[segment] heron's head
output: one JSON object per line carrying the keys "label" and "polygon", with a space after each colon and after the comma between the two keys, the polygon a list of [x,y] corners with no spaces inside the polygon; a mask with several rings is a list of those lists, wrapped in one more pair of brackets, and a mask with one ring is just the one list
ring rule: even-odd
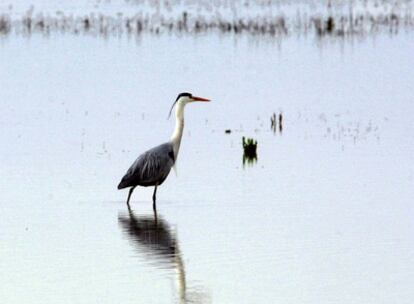
{"label": "heron's head", "polygon": [[210,100],[205,98],[194,96],[190,93],[186,92],[182,93],[180,93],[177,97],[171,108],[169,113],[169,117],[170,117],[172,110],[176,104],[178,107],[182,107],[186,105],[187,103],[199,101],[197,102],[209,102]]}

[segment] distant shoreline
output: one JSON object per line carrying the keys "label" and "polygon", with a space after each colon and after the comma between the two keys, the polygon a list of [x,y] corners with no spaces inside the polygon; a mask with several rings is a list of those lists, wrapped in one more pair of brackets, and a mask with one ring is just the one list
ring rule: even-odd
{"label": "distant shoreline", "polygon": [[15,12],[12,6],[0,12],[0,36],[8,36],[13,34],[26,36],[36,34],[46,35],[64,33],[75,34],[85,34],[98,37],[121,36],[138,36],[142,34],[160,35],[165,34],[195,35],[214,34],[230,34],[235,36],[248,35],[257,37],[280,38],[292,35],[307,35],[319,38],[327,37],[344,38],[354,36],[365,36],[378,33],[398,34],[400,30],[410,30],[414,28],[414,17],[411,12],[413,4],[405,3],[403,5],[380,8],[369,5],[361,6],[362,2],[358,1],[352,6],[333,8],[329,3],[321,4],[310,11],[304,4],[289,4],[282,7],[275,4],[269,4],[268,8],[255,4],[248,7],[219,7],[214,10],[197,11],[192,7],[179,6],[169,10],[162,7],[152,7],[148,5],[130,5],[127,12],[116,12],[112,13],[96,11],[83,14],[79,13],[56,11],[54,13],[38,11],[33,6],[21,14]]}

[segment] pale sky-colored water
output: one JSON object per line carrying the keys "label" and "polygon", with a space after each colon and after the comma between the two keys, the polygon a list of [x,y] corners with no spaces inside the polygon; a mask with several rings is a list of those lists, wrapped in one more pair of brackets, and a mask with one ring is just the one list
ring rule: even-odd
{"label": "pale sky-colored water", "polygon": [[[413,34],[403,33],[397,36],[380,35],[360,41],[324,40],[322,46],[312,39],[289,38],[277,43],[268,40],[209,36],[193,38],[172,36],[110,39],[65,35],[21,37],[8,37],[0,41],[0,133],[1,211],[0,234],[0,298],[3,303],[167,303],[183,301],[201,303],[371,303],[412,303],[414,275],[413,217],[414,171],[412,68]],[[117,191],[116,186],[130,164],[142,151],[168,139],[173,129],[173,119],[167,120],[168,111],[177,94],[183,90],[212,99],[211,104],[190,104],[186,110],[186,124],[177,169],[158,190],[158,220],[153,242],[141,236],[154,234],[151,200],[152,189],[136,188],[132,202],[133,212],[129,213],[125,205],[126,191]],[[242,167],[241,136],[258,139],[258,161],[254,166]],[[283,111],[284,133],[273,134],[270,129],[270,115]],[[175,248],[175,255],[170,256],[164,245]],[[230,135],[224,133],[225,128],[234,130]]]}

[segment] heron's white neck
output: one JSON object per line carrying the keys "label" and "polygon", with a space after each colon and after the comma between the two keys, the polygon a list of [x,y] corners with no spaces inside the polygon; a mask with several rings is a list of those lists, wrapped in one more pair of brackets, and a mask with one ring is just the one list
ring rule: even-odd
{"label": "heron's white neck", "polygon": [[174,131],[171,137],[171,141],[173,145],[174,153],[174,158],[177,159],[179,149],[181,141],[184,125],[184,108],[185,104],[178,102],[176,106],[175,114],[176,118],[175,127]]}

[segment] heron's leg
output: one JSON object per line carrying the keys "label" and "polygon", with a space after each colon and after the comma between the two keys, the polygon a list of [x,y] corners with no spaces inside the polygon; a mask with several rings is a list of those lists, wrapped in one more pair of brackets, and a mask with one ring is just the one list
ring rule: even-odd
{"label": "heron's leg", "polygon": [[155,213],[156,211],[156,197],[157,185],[155,185],[154,193],[153,194],[153,198],[152,196],[153,200],[153,209]]}
{"label": "heron's leg", "polygon": [[128,208],[130,207],[129,203],[130,199],[131,196],[133,191],[135,188],[135,186],[130,188],[127,200],[127,204]]}
{"label": "heron's leg", "polygon": [[153,205],[154,219],[156,227],[158,224],[157,212],[156,207],[155,209]]}

